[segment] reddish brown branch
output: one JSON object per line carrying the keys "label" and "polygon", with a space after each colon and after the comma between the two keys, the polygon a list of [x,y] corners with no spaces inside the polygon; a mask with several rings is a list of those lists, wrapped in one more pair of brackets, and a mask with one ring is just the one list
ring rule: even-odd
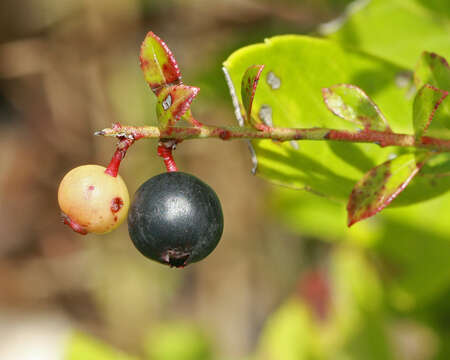
{"label": "reddish brown branch", "polygon": [[117,136],[120,134],[133,136],[137,135],[141,138],[150,138],[179,141],[190,139],[215,138],[223,140],[244,139],[270,139],[280,141],[303,140],[310,140],[314,141],[327,140],[360,143],[373,143],[382,146],[393,146],[423,148],[430,150],[437,150],[443,152],[450,152],[450,140],[427,137],[423,137],[417,140],[414,135],[402,134],[384,131],[364,130],[354,131],[340,130],[324,128],[287,128],[269,127],[259,130],[247,127],[219,127],[202,125],[201,127],[172,127],[162,130],[157,127],[147,126],[142,127],[126,126],[122,126],[119,131],[113,128],[108,128],[98,132],[95,134],[107,136]]}

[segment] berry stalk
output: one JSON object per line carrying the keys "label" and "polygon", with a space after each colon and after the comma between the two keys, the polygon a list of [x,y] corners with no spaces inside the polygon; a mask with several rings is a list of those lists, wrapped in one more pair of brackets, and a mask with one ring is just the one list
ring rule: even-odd
{"label": "berry stalk", "polygon": [[128,137],[119,137],[119,142],[111,160],[107,168],[106,167],[105,173],[113,177],[117,177],[119,169],[121,162],[125,156],[128,148],[134,143],[135,139],[132,135]]}
{"label": "berry stalk", "polygon": [[178,171],[175,161],[174,161],[172,153],[173,149],[173,145],[169,145],[169,147],[167,147],[164,143],[160,143],[157,150],[159,156],[163,158],[164,163],[168,172],[174,172]]}

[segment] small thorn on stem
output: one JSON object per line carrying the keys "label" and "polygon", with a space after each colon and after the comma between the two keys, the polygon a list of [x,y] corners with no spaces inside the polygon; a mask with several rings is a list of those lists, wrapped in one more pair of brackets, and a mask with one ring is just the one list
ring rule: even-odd
{"label": "small thorn on stem", "polygon": [[119,142],[111,160],[105,172],[105,173],[114,177],[117,177],[119,169],[121,162],[125,156],[128,149],[135,141],[134,137],[119,137]]}
{"label": "small thorn on stem", "polygon": [[68,215],[63,212],[61,212],[61,218],[62,222],[72,228],[72,230],[82,235],[86,235],[88,232],[86,229],[71,219]]}
{"label": "small thorn on stem", "polygon": [[122,129],[122,125],[118,122],[112,124],[112,129],[117,132],[118,132]]}
{"label": "small thorn on stem", "polygon": [[164,163],[168,172],[173,172],[178,171],[177,167],[173,158],[172,151],[175,147],[176,146],[176,142],[170,142],[164,143],[160,142],[157,151],[159,156],[163,158]]}

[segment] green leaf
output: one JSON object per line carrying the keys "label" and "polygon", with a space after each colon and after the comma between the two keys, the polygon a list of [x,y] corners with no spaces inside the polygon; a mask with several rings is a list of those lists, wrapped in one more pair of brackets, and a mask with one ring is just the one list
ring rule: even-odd
{"label": "green leaf", "polygon": [[146,336],[144,344],[144,351],[146,355],[145,359],[158,360],[213,360],[213,349],[208,338],[199,328],[192,324],[183,322],[166,322],[163,324],[158,324],[154,326],[150,333]]}
{"label": "green leaf", "polygon": [[450,91],[450,67],[448,63],[445,58],[438,55],[434,53],[427,52],[423,52],[415,71],[414,76],[414,81],[417,88],[419,88],[426,84],[429,84],[440,89]]}
{"label": "green leaf", "polygon": [[354,187],[347,206],[348,216],[348,225],[349,227],[355,223],[366,218],[373,216],[387,206],[408,184],[417,173],[423,165],[428,155],[423,152],[418,154],[406,154],[384,163],[370,170]]}
{"label": "green leaf", "polygon": [[352,250],[345,247],[337,247],[337,251],[333,252],[330,259],[331,265],[329,271],[332,276],[331,282],[333,291],[332,298],[334,299],[335,307],[334,311],[336,318],[333,325],[335,333],[334,337],[338,338],[340,348],[336,351],[331,351],[329,359],[384,359],[388,360],[394,358],[389,342],[388,319],[383,308],[383,288],[375,267],[367,259],[362,251]]}
{"label": "green leaf", "polygon": [[371,54],[394,62],[402,66],[413,68],[421,53],[425,50],[436,52],[446,57],[450,57],[450,6],[448,0],[441,0],[433,1],[433,6],[430,6],[431,1],[427,0],[373,0],[369,2],[362,2],[358,4],[367,4],[349,16],[348,19],[342,18],[324,25],[321,29],[324,34],[346,46],[356,48]]}
{"label": "green leaf", "polygon": [[[414,76],[415,84],[417,88],[421,88],[422,94],[420,95],[420,90],[416,97],[416,101],[418,97],[423,97],[418,104],[420,110],[417,121],[414,113],[414,124],[419,123],[418,128],[424,125],[427,132],[427,136],[446,139],[450,139],[450,101],[447,96],[450,89],[450,68],[445,58],[434,53],[424,52],[421,57],[416,69]],[[430,122],[425,122],[424,118],[427,114],[420,114],[426,111],[426,109],[420,109],[421,104],[428,102],[434,102],[434,106],[430,108]],[[422,87],[428,85],[432,87],[427,89]]]}
{"label": "green leaf", "polygon": [[377,106],[363,90],[356,86],[348,84],[338,84],[330,87],[322,89],[323,98],[329,110],[337,116],[363,127],[363,128],[378,131],[390,131],[389,125],[381,112]]}
{"label": "green leaf", "polygon": [[258,83],[261,74],[263,69],[264,69],[264,65],[252,65],[247,69],[242,78],[241,85],[241,94],[242,102],[246,111],[246,117],[249,122],[255,125],[258,125],[254,121],[254,119],[251,115],[253,101]]}
{"label": "green leaf", "polygon": [[389,207],[398,207],[410,204],[410,199],[414,199],[418,202],[434,198],[440,196],[445,193],[450,189],[450,154],[448,153],[435,154],[429,161],[428,159],[425,164],[415,178],[413,182],[409,184],[399,197]]}
{"label": "green leaf", "polygon": [[199,88],[185,85],[175,85],[171,86],[168,86],[161,89],[158,95],[158,100],[156,107],[157,114],[160,128],[164,128],[168,126],[172,126],[189,110],[191,103],[200,90]]}
{"label": "green leaf", "polygon": [[[403,89],[396,86],[395,81],[398,75],[404,73],[403,69],[374,57],[342,48],[330,41],[300,36],[280,36],[268,40],[263,44],[258,44],[243,48],[231,55],[225,64],[238,91],[242,75],[249,66],[257,62],[265,63],[266,67],[262,72],[257,95],[253,100],[252,112],[280,127],[323,127],[355,130],[355,126],[351,123],[333,116],[327,109],[321,98],[321,89],[340,83],[352,83],[368,93],[390,121],[390,125],[394,132],[413,133],[412,107]],[[391,156],[405,153],[405,150],[392,147],[380,148],[373,144],[356,144],[327,141],[299,141],[300,147],[297,151],[290,143],[278,143],[268,140],[252,141],[257,157],[258,163],[257,174],[274,183],[296,189],[307,190],[343,202],[347,201],[354,185],[363,175],[377,164],[382,163]],[[450,187],[450,176],[445,176],[449,171],[441,167],[426,167],[421,174],[397,199],[391,206],[402,206],[429,199],[446,192]],[[279,83],[276,89],[271,86],[270,81],[274,76]],[[441,115],[442,105],[436,117]]]}
{"label": "green leaf", "polygon": [[[357,130],[355,125],[330,113],[325,105],[321,96],[321,89],[340,83],[351,83],[365,90],[383,110],[387,118],[391,119],[391,128],[397,132],[412,132],[411,106],[405,98],[403,90],[395,87],[395,78],[403,69],[377,58],[344,49],[331,41],[308,37],[288,35],[271,38],[263,44],[258,44],[243,48],[231,55],[224,65],[229,72],[237,91],[240,91],[241,79],[247,68],[256,63],[264,63],[265,67],[261,75],[256,96],[253,101],[252,112],[261,118],[272,121],[274,126],[283,127],[321,127]],[[328,141],[299,141],[300,149],[296,150],[290,143],[277,143],[270,140],[252,141],[257,155],[258,165],[257,174],[275,183],[298,189],[306,189],[344,202],[348,197],[356,181],[375,164],[383,163],[390,154],[396,154],[397,148],[381,148],[373,144],[352,144]],[[274,76],[278,80],[276,90],[272,85]]]}
{"label": "green leaf", "polygon": [[[375,270],[362,253],[345,247],[335,247],[327,256],[326,268],[311,268],[301,274],[300,285],[307,281],[313,282],[310,286],[311,299],[302,291],[290,297],[270,316],[263,329],[256,352],[256,359],[309,359],[393,359],[392,351],[389,345],[387,319],[382,308],[382,287]],[[316,303],[321,303],[323,295],[331,297],[325,303],[328,310],[326,317],[317,317],[314,308]],[[317,281],[326,283],[327,290],[324,294],[318,289],[323,287]]]}
{"label": "green leaf", "polygon": [[81,333],[76,332],[69,338],[64,359],[67,360],[137,360],[137,359],[118,350],[113,348],[106,344]]}
{"label": "green leaf", "polygon": [[450,211],[450,192],[424,203],[392,209],[393,207],[412,186],[422,178],[427,167],[431,165],[440,172],[446,171],[450,174],[449,163],[442,156],[447,154],[439,154],[429,159],[403,193],[389,206],[376,216],[356,224],[349,229],[346,225],[346,213],[342,205],[308,193],[279,187],[272,193],[271,200],[273,215],[286,227],[295,234],[323,239],[328,242],[351,244],[350,248],[370,248],[370,254],[377,253],[384,259],[382,268],[390,275],[386,283],[388,300],[396,309],[409,310],[429,304],[438,297],[443,296],[450,285],[450,268],[447,263],[450,256],[450,223],[447,216]]}
{"label": "green leaf", "polygon": [[[413,111],[413,120],[416,139],[420,139],[424,135],[425,135],[432,122],[437,110],[448,95],[449,92],[437,88],[429,84],[425,84],[417,93],[414,100]],[[450,130],[450,120],[447,124],[437,124],[440,125],[436,132],[439,137],[441,138],[445,137],[445,132]]]}
{"label": "green leaf", "polygon": [[145,79],[154,93],[158,95],[161,89],[169,85],[181,84],[181,73],[177,63],[172,53],[165,43],[156,35],[152,32],[149,32],[141,45],[140,60],[141,67],[144,73]]}
{"label": "green leaf", "polygon": [[275,312],[269,318],[262,333],[259,346],[257,352],[258,358],[267,359],[278,359],[289,360],[306,359],[310,360],[315,359],[319,359],[320,348],[318,342],[320,333],[311,318],[308,307],[298,299],[292,298],[287,301]]}
{"label": "green leaf", "polygon": [[[412,208],[406,207],[390,212],[384,220],[384,226],[374,248],[384,256],[384,268],[390,268],[391,275],[387,285],[389,299],[394,306],[403,311],[418,308],[422,308],[447,291],[450,285],[450,268],[447,263],[450,256],[450,241],[448,221],[449,201],[449,194],[445,198],[436,199],[433,203],[428,203]],[[389,211],[385,210],[385,214]]]}

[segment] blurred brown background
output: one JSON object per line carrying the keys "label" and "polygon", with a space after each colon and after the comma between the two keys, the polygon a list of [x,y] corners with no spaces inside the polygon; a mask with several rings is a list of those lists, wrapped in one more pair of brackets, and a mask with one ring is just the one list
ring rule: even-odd
{"label": "blurred brown background", "polygon": [[[225,218],[225,233],[216,251],[204,261],[182,270],[169,268],[147,261],[133,248],[124,223],[116,232],[103,236],[79,236],[60,223],[56,194],[59,181],[68,170],[78,165],[89,163],[107,164],[114,149],[114,140],[94,137],[93,132],[116,122],[139,125],[155,123],[154,97],[144,81],[138,63],[139,45],[149,29],[164,39],[174,53],[182,70],[185,83],[201,87],[201,91],[192,108],[196,117],[203,122],[215,124],[234,124],[233,111],[221,71],[221,64],[234,49],[277,34],[290,33],[310,33],[319,24],[339,14],[348,1],[306,0],[261,1],[255,0],[208,1],[156,0],[64,0],[1,0],[0,5],[0,125],[1,129],[0,194],[0,320],[13,322],[20,318],[32,319],[37,314],[62,319],[69,324],[130,353],[139,354],[142,339],[155,324],[180,319],[193,322],[206,331],[217,353],[231,358],[247,354],[253,349],[266,316],[288,295],[295,291],[303,268],[310,258],[308,240],[300,241],[272,219],[264,197],[271,186],[250,174],[251,163],[245,143],[208,140],[185,142],[174,152],[179,169],[195,174],[213,187],[222,200]],[[140,141],[131,148],[120,171],[132,193],[148,178],[164,170],[153,141]]]}

